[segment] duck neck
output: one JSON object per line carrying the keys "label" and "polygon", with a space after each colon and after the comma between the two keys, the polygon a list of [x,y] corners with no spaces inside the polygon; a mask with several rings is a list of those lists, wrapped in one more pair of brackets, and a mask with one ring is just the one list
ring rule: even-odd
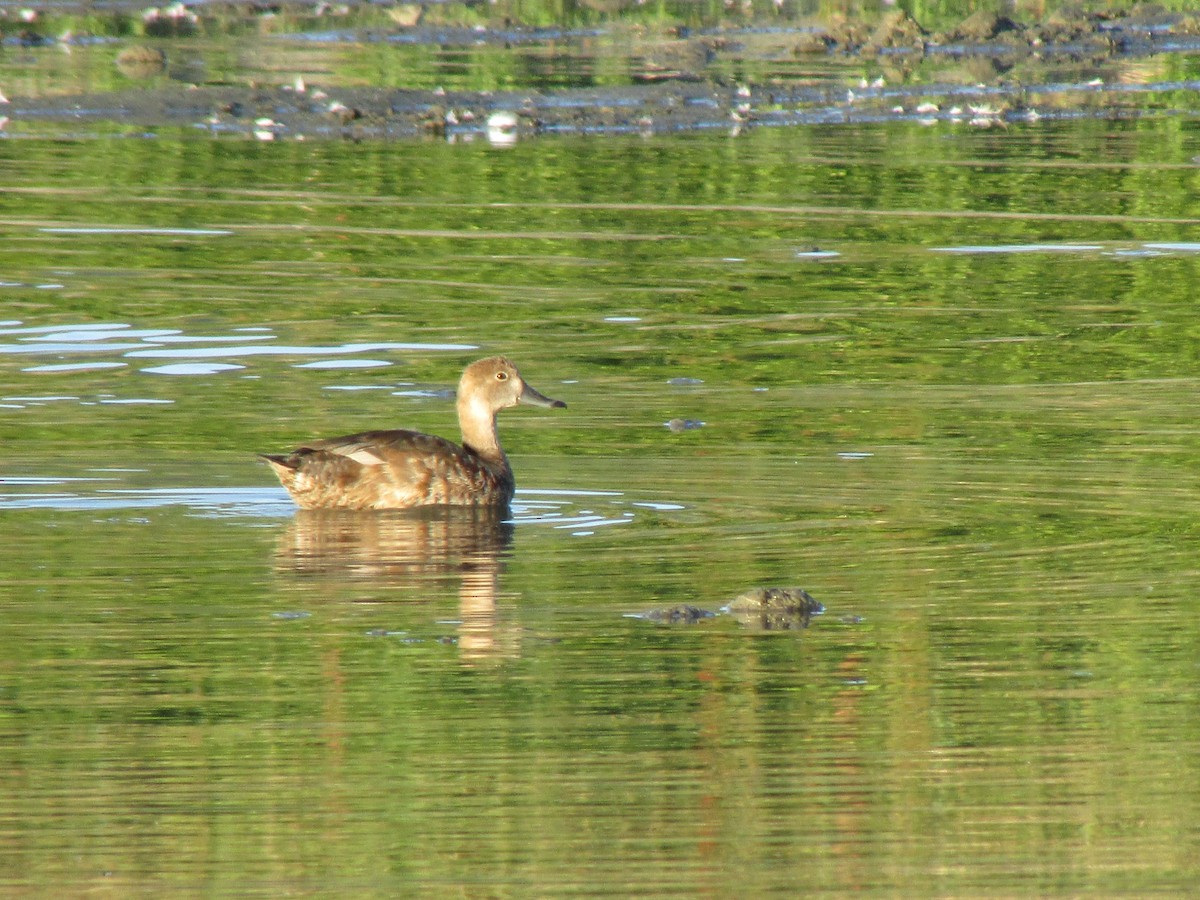
{"label": "duck neck", "polygon": [[464,445],[486,460],[508,467],[508,461],[500,445],[497,432],[495,413],[488,405],[478,399],[474,400],[460,396],[457,406],[460,427]]}

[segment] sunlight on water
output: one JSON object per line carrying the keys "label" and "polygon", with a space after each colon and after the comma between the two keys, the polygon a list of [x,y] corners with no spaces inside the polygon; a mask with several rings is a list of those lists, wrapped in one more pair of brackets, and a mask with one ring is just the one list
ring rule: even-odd
{"label": "sunlight on water", "polygon": [[51,364],[23,368],[23,372],[44,372],[48,373],[86,371],[119,368],[126,367],[126,363],[98,361],[94,362]]}
{"label": "sunlight on water", "polygon": [[[0,328],[0,335],[17,335],[20,343],[0,344],[0,354],[36,354],[119,353],[122,357],[135,359],[152,358],[199,360],[261,356],[325,356],[348,355],[385,350],[459,352],[478,349],[470,344],[354,343],[336,346],[309,346],[244,343],[275,341],[276,334],[214,335],[189,335],[176,328],[136,328],[124,323],[116,324],[83,323],[69,326],[28,325],[13,319]],[[243,364],[212,362],[181,362],[139,368],[140,372],[155,375],[184,376],[208,376],[245,369]],[[96,361],[84,363],[59,363],[25,367],[23,371],[33,373],[85,372],[126,367],[129,363],[113,361]],[[327,369],[360,369],[391,366],[388,360],[368,359],[334,359],[295,364],[296,368]],[[110,400],[100,402],[170,402],[166,400]],[[140,343],[130,343],[129,339],[139,339]]]}
{"label": "sunlight on water", "polygon": [[215,363],[180,363],[149,367],[144,367],[139,370],[145,373],[172,375],[211,375],[229,371],[244,369],[245,367],[237,364]]}

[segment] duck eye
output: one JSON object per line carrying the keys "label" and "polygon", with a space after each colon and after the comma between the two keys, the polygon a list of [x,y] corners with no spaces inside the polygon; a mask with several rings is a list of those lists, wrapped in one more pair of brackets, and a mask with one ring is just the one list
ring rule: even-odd
{"label": "duck eye", "polygon": [[508,376],[506,372],[501,371],[496,373],[496,379],[499,381],[503,381],[507,380]]}

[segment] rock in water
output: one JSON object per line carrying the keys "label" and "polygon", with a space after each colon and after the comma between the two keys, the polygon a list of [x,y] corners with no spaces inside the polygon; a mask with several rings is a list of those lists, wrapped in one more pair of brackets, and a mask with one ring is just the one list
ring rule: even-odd
{"label": "rock in water", "polygon": [[744,626],[766,630],[787,630],[807,627],[812,616],[824,613],[825,607],[802,588],[758,587],[742,593],[721,610],[732,615]]}

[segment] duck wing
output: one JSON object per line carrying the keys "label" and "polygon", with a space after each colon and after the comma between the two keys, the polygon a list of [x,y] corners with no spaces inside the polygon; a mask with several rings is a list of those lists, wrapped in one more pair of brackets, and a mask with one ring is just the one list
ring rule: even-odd
{"label": "duck wing", "polygon": [[512,497],[512,476],[506,465],[498,465],[446,439],[414,431],[392,430],[367,432],[310,442],[285,456],[264,455],[298,505],[304,508],[330,508],[389,509],[434,505],[506,505]]}

